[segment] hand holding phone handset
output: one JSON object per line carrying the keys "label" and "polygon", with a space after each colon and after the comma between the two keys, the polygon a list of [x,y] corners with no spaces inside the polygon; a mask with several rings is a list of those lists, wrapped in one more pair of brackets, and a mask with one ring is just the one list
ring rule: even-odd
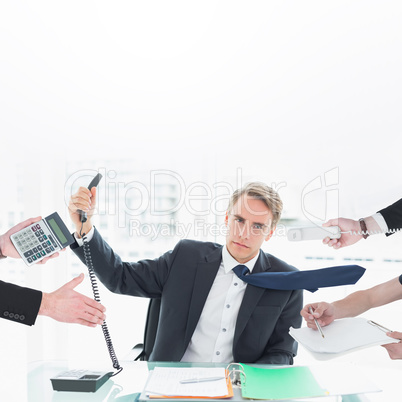
{"label": "hand holding phone handset", "polygon": [[[79,215],[81,223],[81,227],[79,235],[82,238],[83,242],[84,257],[88,270],[94,297],[97,302],[100,302],[98,287],[93,267],[93,264],[91,256],[90,247],[86,237],[86,233],[83,231],[84,225],[88,218],[87,216],[87,212],[82,210],[78,210]],[[119,373],[123,369],[120,365],[116,356],[112,342],[110,336],[106,321],[103,322],[102,328],[112,362],[115,369],[118,370],[113,376]],[[97,186],[102,177],[102,174],[97,174],[88,186],[88,190],[92,193],[92,189]],[[95,202],[92,204],[95,205]]]}
{"label": "hand holding phone handset", "polygon": [[292,228],[288,229],[287,236],[289,241],[319,240],[323,240],[324,243],[337,248],[348,246],[358,242],[361,238],[366,238],[370,235],[381,234],[394,234],[402,229],[392,229],[385,231],[378,229],[372,229],[368,230],[360,221],[355,221],[350,219],[340,218],[331,220],[320,226],[315,226]]}
{"label": "hand holding phone handset", "polygon": [[401,228],[384,230],[382,229],[373,217],[367,217],[367,218],[356,220],[345,218],[332,219],[323,224],[323,228],[327,228],[336,224],[340,229],[340,235],[338,239],[327,237],[323,238],[323,243],[336,249],[352,245],[363,239],[365,239],[369,236],[379,234],[383,234],[390,235],[401,231]]}

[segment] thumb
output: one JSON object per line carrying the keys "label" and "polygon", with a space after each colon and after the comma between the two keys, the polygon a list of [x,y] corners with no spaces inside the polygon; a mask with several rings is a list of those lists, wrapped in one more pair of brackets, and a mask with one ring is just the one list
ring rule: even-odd
{"label": "thumb", "polygon": [[92,187],[91,191],[90,189],[92,196],[92,201],[91,199],[92,204],[96,203],[97,187]]}
{"label": "thumb", "polygon": [[73,289],[81,283],[83,283],[82,282],[84,278],[84,274],[82,272],[80,275],[74,278],[63,286],[71,289]]}
{"label": "thumb", "polygon": [[332,219],[322,224],[323,227],[337,226],[338,224],[338,219]]}
{"label": "thumb", "polygon": [[402,339],[402,333],[400,332],[394,331],[392,332],[387,332],[387,336],[388,336],[395,339],[400,340]]}

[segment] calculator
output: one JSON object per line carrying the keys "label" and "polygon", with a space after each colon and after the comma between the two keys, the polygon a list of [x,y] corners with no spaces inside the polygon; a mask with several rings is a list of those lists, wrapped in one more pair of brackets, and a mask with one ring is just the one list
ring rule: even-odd
{"label": "calculator", "polygon": [[73,243],[74,239],[66,226],[60,217],[57,212],[56,212],[10,236],[11,241],[25,263],[29,266],[41,261],[43,258],[48,257]]}

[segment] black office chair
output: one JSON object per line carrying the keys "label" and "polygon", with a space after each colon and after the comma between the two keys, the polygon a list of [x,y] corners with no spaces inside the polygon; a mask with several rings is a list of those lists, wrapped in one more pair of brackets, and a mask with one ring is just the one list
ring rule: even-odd
{"label": "black office chair", "polygon": [[144,332],[144,339],[142,344],[136,344],[132,350],[132,355],[137,356],[133,359],[136,361],[138,360],[143,361],[148,361],[150,355],[153,349],[159,320],[160,308],[161,303],[161,299],[150,299],[147,314]]}

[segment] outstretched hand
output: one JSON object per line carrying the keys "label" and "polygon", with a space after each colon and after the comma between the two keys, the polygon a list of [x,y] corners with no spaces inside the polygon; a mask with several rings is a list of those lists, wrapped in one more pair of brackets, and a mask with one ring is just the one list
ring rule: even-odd
{"label": "outstretched hand", "polygon": [[104,306],[94,300],[75,291],[74,288],[80,284],[84,278],[84,274],[81,274],[52,293],[43,293],[41,305],[39,310],[39,314],[51,317],[57,321],[68,323],[75,323],[87,326],[94,327],[102,324],[106,317],[104,313],[106,310]]}

